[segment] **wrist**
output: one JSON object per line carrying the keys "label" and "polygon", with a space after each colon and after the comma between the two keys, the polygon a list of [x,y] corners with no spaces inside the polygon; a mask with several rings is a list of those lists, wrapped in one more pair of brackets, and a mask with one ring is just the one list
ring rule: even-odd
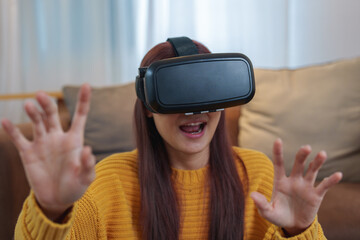
{"label": "wrist", "polygon": [[306,228],[298,228],[294,227],[292,228],[282,228],[282,229],[284,233],[285,237],[292,237],[300,234],[304,232],[308,227]]}
{"label": "wrist", "polygon": [[56,207],[48,207],[43,205],[36,199],[35,199],[37,204],[45,216],[50,220],[57,223],[62,223],[63,221],[70,212],[71,212],[72,208],[73,205],[68,206]]}

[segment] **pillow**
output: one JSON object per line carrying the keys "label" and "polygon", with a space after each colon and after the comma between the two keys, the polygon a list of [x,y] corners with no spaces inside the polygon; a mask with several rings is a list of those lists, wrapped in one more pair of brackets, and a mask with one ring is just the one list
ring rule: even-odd
{"label": "pillow", "polygon": [[318,66],[303,68],[295,70],[263,70],[259,69],[255,71],[256,89],[255,97],[249,104],[242,106],[242,113],[239,123],[240,127],[239,136],[239,146],[246,148],[258,149],[272,158],[272,147],[274,140],[278,137],[282,138],[284,145],[285,168],[288,175],[291,171],[297,150],[303,145],[310,144],[313,150],[308,160],[307,165],[319,151],[323,150],[327,152],[328,158],[318,174],[318,181],[337,171],[343,172],[343,181],[360,181],[360,58],[345,60]]}
{"label": "pillow", "polygon": [[[98,88],[92,88],[92,94],[89,112],[85,128],[85,145],[91,146],[98,161],[99,160],[104,157],[113,153],[132,150],[135,146],[132,128],[133,110],[136,99],[135,86],[133,82],[129,84]],[[77,98],[77,94],[79,90],[80,86],[64,86],[63,92],[65,103],[72,117],[75,110]]]}

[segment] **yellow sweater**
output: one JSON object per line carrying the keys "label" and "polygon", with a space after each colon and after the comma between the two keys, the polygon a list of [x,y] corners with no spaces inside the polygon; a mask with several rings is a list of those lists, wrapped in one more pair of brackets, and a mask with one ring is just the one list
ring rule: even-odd
{"label": "yellow sweater", "polygon": [[[57,224],[47,219],[36,203],[33,192],[26,200],[15,229],[15,239],[74,239],[78,240],[107,239],[139,239],[140,233],[139,221],[140,199],[138,176],[137,150],[131,152],[115,154],[101,161],[96,167],[96,178],[82,198],[74,204],[72,211],[67,216],[64,224]],[[262,153],[238,148],[233,148],[240,158],[235,162],[242,182],[249,186],[245,188],[246,197],[245,206],[245,239],[284,239],[282,230],[259,216],[255,206],[248,194],[254,191],[264,194],[270,201],[273,185],[273,166],[270,160]],[[207,213],[209,200],[204,198],[204,185],[208,167],[196,170],[183,170],[173,169],[173,177],[176,183],[176,190],[182,201],[182,226],[180,239],[207,239],[208,225]],[[320,224],[315,220],[311,226],[303,233],[290,239],[325,239]]]}

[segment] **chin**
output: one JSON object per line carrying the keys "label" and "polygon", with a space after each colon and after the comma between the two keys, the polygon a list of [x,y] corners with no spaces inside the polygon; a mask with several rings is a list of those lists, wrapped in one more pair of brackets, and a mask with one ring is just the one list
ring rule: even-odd
{"label": "chin", "polygon": [[198,144],[200,143],[193,144],[195,143],[190,143],[181,147],[181,150],[179,149],[181,152],[188,154],[198,154],[202,152],[207,151],[209,148],[209,144],[203,143]]}

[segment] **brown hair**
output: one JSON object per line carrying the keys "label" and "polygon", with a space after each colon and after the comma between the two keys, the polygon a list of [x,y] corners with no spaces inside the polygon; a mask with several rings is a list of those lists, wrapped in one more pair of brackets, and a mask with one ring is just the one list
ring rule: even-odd
{"label": "brown hair", "polygon": [[[180,232],[180,213],[179,202],[175,192],[171,178],[172,171],[165,146],[162,138],[156,128],[153,118],[148,118],[146,114],[146,109],[141,100],[137,99],[134,111],[136,139],[138,151],[139,165],[139,173],[141,200],[141,210],[140,215],[143,239],[153,240],[178,239]],[[242,239],[244,226],[243,222],[244,216],[244,196],[243,187],[236,169],[233,153],[227,136],[225,124],[225,112],[222,112],[218,125],[213,138],[210,144],[210,154],[209,165],[210,173],[208,181],[208,186],[210,190],[209,233],[209,239]],[[176,57],[172,47],[168,41],[157,45],[146,54],[141,63],[141,67],[149,66],[152,62],[167,58]],[[211,53],[205,46],[198,42],[194,41],[200,53]]]}

